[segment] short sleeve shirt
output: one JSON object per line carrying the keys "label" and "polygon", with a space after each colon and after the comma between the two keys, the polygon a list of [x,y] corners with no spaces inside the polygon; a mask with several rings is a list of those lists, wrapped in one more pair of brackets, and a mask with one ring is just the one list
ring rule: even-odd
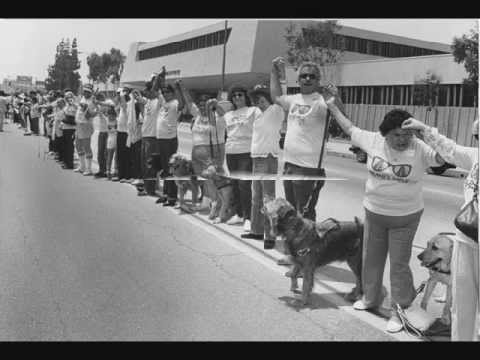
{"label": "short sleeve shirt", "polygon": [[155,98],[156,99],[147,99],[144,110],[144,117],[142,127],[142,137],[156,137],[156,124],[158,115],[160,108],[160,103],[159,99]]}
{"label": "short sleeve shirt", "polygon": [[227,154],[250,153],[253,131],[253,124],[262,114],[261,110],[256,107],[246,107],[245,107],[227,112],[224,116],[226,124],[227,134],[227,141],[225,147]]}
{"label": "short sleeve shirt", "polygon": [[179,104],[178,100],[174,99],[173,100],[166,102],[161,106],[157,116],[156,129],[156,138],[161,139],[171,139],[177,137],[177,122],[181,113],[178,108]]}
{"label": "short sleeve shirt", "polygon": [[319,163],[321,150],[323,143],[326,119],[328,108],[322,96],[315,91],[314,93],[305,95],[306,94],[285,95],[280,98],[280,103],[286,112],[288,111],[286,136],[284,146],[284,161],[298,166],[310,168],[317,168]]}
{"label": "short sleeve shirt", "polygon": [[353,145],[358,146],[368,154],[367,163],[368,175],[363,205],[370,211],[378,214],[392,216],[400,216],[412,214],[423,209],[424,205],[422,194],[423,178],[428,167],[439,165],[435,158],[436,152],[422,141],[414,137],[409,147],[403,151],[396,151],[387,145],[384,137],[378,132],[372,132],[360,129],[354,126],[352,130],[351,140]]}

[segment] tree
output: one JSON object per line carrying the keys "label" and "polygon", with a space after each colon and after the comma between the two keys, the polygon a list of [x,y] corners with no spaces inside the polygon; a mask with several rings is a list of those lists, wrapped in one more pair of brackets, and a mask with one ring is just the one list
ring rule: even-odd
{"label": "tree", "polygon": [[66,41],[62,39],[56,48],[55,60],[53,65],[49,65],[48,70],[48,76],[46,80],[46,90],[62,90],[69,88],[75,92],[78,90],[80,83],[80,75],[78,72],[80,65],[78,58],[77,44],[76,39],[74,39],[71,47],[69,38]]}
{"label": "tree", "polygon": [[288,46],[287,55],[287,62],[296,69],[304,61],[312,61],[316,63],[320,66],[322,79],[326,81],[332,81],[336,71],[334,66],[341,58],[345,49],[344,38],[337,34],[341,27],[336,21],[313,22],[298,32],[295,23],[290,23],[286,30],[285,38]]}
{"label": "tree", "polygon": [[[462,37],[455,37],[451,46],[452,52],[454,59],[457,63],[464,63],[465,69],[469,76],[464,81],[464,85],[469,88],[473,89],[474,92],[477,93],[478,85],[478,31],[471,29],[469,35],[462,35]],[[475,106],[477,106],[478,97],[476,95],[474,99]]]}
{"label": "tree", "polygon": [[111,75],[112,81],[116,82],[120,81],[121,75],[122,74],[126,57],[119,49],[112,48],[110,51],[110,62],[108,72],[109,78]]}
{"label": "tree", "polygon": [[419,105],[428,106],[429,111],[436,107],[438,104],[438,99],[440,88],[441,78],[433,72],[427,71],[425,78],[420,79],[415,81],[414,85],[413,102],[414,105]]}
{"label": "tree", "polygon": [[119,81],[123,70],[123,64],[126,58],[126,56],[118,49],[112,48],[109,53],[105,52],[100,55],[94,52],[87,57],[87,63],[89,67],[89,73],[87,77],[94,82],[98,82],[107,83],[108,81],[117,82]]}
{"label": "tree", "polygon": [[106,70],[105,70],[102,57],[95,52],[92,52],[87,58],[87,63],[89,67],[89,72],[87,76],[88,79],[95,83],[96,82],[102,81],[105,77]]}

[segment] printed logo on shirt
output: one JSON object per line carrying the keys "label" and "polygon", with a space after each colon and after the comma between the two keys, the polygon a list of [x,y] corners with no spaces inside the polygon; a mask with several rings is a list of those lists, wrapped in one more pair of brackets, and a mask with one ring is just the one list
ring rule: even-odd
{"label": "printed logo on shirt", "polygon": [[293,120],[298,122],[300,126],[304,126],[305,118],[310,114],[312,110],[312,106],[310,105],[306,105],[294,104],[291,109],[289,113],[289,117]]}
{"label": "printed logo on shirt", "polygon": [[[371,169],[373,170],[368,170],[373,176],[381,178],[385,180],[393,180],[405,183],[411,182],[407,179],[410,174],[412,169],[412,165],[408,164],[392,164],[386,160],[378,156],[374,156],[371,162]],[[391,167],[392,175],[388,171]]]}

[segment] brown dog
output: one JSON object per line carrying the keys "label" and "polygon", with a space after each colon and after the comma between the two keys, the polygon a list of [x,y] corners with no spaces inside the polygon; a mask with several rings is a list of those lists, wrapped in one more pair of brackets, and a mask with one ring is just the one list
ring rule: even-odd
{"label": "brown dog", "polygon": [[301,270],[304,278],[303,283],[301,305],[307,304],[313,288],[315,269],[335,261],[346,261],[356,278],[356,287],[346,296],[349,301],[359,300],[363,294],[361,281],[363,226],[357,217],[354,221],[347,222],[328,219],[321,223],[316,223],[310,220],[303,218],[287,200],[280,198],[267,202],[264,206],[263,213],[269,219],[271,226],[271,235],[275,237],[280,234],[285,240],[286,246],[292,257],[294,264],[291,277],[291,291],[296,291],[298,287],[297,278]]}
{"label": "brown dog", "polygon": [[[176,153],[171,156],[169,163],[170,173],[174,176],[179,177],[188,176],[192,177],[188,180],[175,180],[178,189],[179,203],[180,210],[191,213],[195,211],[195,207],[199,200],[199,194],[201,189],[200,182],[194,174],[191,160],[180,154]],[[192,207],[187,206],[185,200],[185,195],[189,189],[192,193]]]}
{"label": "brown dog", "polygon": [[209,219],[214,220],[214,223],[227,222],[235,213],[233,201],[234,199],[232,181],[218,173],[215,165],[210,165],[202,172],[202,176],[212,181],[216,190],[216,199],[213,200],[211,210],[209,215]]}
{"label": "brown dog", "polygon": [[451,324],[451,314],[450,310],[452,301],[452,295],[450,269],[450,263],[452,255],[453,245],[453,241],[448,237],[454,233],[439,233],[430,239],[427,244],[427,248],[416,257],[421,261],[421,265],[429,269],[429,273],[430,277],[427,281],[424,296],[420,305],[422,309],[426,310],[427,308],[428,302],[438,282],[445,284],[447,288],[446,297],[446,301],[443,310],[441,321],[447,325]]}

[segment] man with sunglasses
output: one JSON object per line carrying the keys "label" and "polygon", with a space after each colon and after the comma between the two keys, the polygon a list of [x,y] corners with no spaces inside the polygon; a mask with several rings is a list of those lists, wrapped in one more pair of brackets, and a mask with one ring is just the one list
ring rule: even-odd
{"label": "man with sunglasses", "polygon": [[409,113],[400,109],[394,109],[387,113],[379,127],[379,132],[366,131],[357,127],[338,109],[334,95],[338,92],[333,85],[326,86],[326,102],[337,122],[345,133],[351,137],[351,143],[367,153],[367,167],[368,173],[364,203],[365,212],[362,275],[363,297],[352,305],[355,310],[365,310],[381,306],[385,296],[383,290],[383,276],[387,253],[390,261],[391,297],[391,317],[387,323],[387,332],[399,332],[404,328],[395,309],[397,304],[404,309],[409,307],[416,296],[412,273],[409,265],[413,242],[424,208],[422,193],[423,179],[429,166],[441,166],[445,162],[438,153],[414,135],[412,130],[402,128],[402,124],[412,117]]}
{"label": "man with sunglasses", "polygon": [[[323,97],[319,92],[320,70],[317,64],[312,62],[305,62],[300,65],[298,71],[298,82],[300,89],[300,93],[293,95],[284,95],[279,79],[284,78],[285,70],[285,60],[281,57],[277,57],[271,62],[273,63],[270,80],[270,89],[272,100],[287,112],[287,125],[284,143],[284,174],[295,175],[325,176],[325,170],[319,167],[324,146],[328,108]],[[324,180],[309,181],[284,181],[285,198],[305,217],[314,221],[316,220],[316,213],[315,208],[318,201],[319,193],[324,184]],[[282,258],[278,263],[285,266],[290,264],[289,258]]]}

